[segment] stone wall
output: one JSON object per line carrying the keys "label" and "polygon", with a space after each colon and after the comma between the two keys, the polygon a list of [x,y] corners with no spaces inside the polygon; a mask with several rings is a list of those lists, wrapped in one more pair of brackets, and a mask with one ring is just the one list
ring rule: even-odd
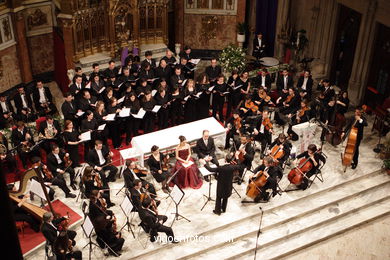
{"label": "stone wall", "polygon": [[0,51],[0,75],[1,73],[0,82],[0,93],[5,91],[10,88],[9,87],[9,86],[13,86],[22,82],[20,69],[19,66],[17,52],[16,45],[11,46],[11,47],[4,49]]}
{"label": "stone wall", "polygon": [[42,35],[33,36],[28,38],[28,42],[32,71],[33,75],[41,74],[47,72],[54,71],[54,64],[53,41],[53,34],[44,34]]}

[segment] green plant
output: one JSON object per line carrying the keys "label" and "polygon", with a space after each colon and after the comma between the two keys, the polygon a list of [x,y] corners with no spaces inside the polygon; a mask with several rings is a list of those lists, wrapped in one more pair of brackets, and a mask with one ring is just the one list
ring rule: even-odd
{"label": "green plant", "polygon": [[240,72],[244,71],[245,65],[245,51],[243,48],[230,44],[222,50],[221,55],[220,53],[219,60],[221,65],[224,69],[227,72],[231,72],[232,70],[236,70]]}
{"label": "green plant", "polygon": [[238,34],[242,34],[242,35],[246,33],[248,31],[248,27],[246,23],[245,22],[239,23],[241,22],[237,23],[236,27],[237,31]]}
{"label": "green plant", "polygon": [[386,169],[390,169],[390,159],[387,159],[383,160],[383,167]]}

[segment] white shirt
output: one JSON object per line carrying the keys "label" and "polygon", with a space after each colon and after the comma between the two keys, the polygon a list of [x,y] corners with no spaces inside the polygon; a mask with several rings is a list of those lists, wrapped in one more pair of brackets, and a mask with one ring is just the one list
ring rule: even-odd
{"label": "white shirt", "polygon": [[259,49],[260,48],[262,47],[262,39],[258,38]]}
{"label": "white shirt", "polygon": [[25,94],[21,94],[21,97],[23,108],[27,108],[28,106],[27,105],[26,98]]}
{"label": "white shirt", "polygon": [[241,144],[239,148],[239,150],[244,150],[246,146],[246,144]]}
{"label": "white shirt", "polygon": [[102,150],[101,149],[99,150],[96,149],[97,155],[98,153],[99,161],[100,165],[104,165],[104,164],[106,161],[102,154]]}
{"label": "white shirt", "polygon": [[265,82],[266,78],[266,76],[262,76],[261,81],[261,86],[265,87],[266,86]]}
{"label": "white shirt", "polygon": [[208,139],[206,140],[207,139],[203,139],[205,146],[209,145],[208,144]]}
{"label": "white shirt", "polygon": [[261,123],[259,132],[262,133],[264,133],[264,127],[263,123]]}
{"label": "white shirt", "polygon": [[305,90],[306,90],[306,86],[308,79],[309,78],[304,77],[304,80],[302,85],[302,89]]}
{"label": "white shirt", "polygon": [[39,101],[42,105],[42,103],[46,103],[47,102],[46,100],[44,88],[43,87],[38,89],[40,98],[39,97]]}
{"label": "white shirt", "polygon": [[59,154],[57,154],[53,153],[55,157],[57,160],[58,164],[61,164],[62,162],[61,157],[60,159]]}
{"label": "white shirt", "polygon": [[287,89],[287,77],[289,76],[284,76],[284,88]]}
{"label": "white shirt", "polygon": [[0,100],[0,104],[4,113],[9,112],[7,106],[6,102],[1,102]]}

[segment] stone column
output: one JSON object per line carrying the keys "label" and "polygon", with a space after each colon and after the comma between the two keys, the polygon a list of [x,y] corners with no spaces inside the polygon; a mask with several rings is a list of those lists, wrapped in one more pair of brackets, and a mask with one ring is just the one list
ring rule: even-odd
{"label": "stone column", "polygon": [[72,15],[68,14],[59,14],[58,17],[61,23],[63,35],[65,53],[66,65],[67,70],[72,69],[74,69],[74,49],[73,42],[74,44],[73,31],[73,24]]}
{"label": "stone column", "polygon": [[184,25],[185,27],[184,20],[184,0],[175,0],[174,3],[174,12],[176,25],[175,28],[175,39],[176,43],[180,43],[183,47],[184,45]]}
{"label": "stone column", "polygon": [[15,34],[17,43],[17,50],[19,61],[21,75],[22,81],[26,83],[32,81],[32,76],[31,65],[26,36],[26,31],[24,17],[22,11],[16,13],[15,18],[15,30],[16,28]]}
{"label": "stone column", "polygon": [[276,27],[276,31],[275,52],[275,56],[280,60],[282,60],[284,56],[284,45],[283,38],[289,31],[290,24],[289,9],[291,0],[279,0],[278,3],[277,20]]}
{"label": "stone column", "polygon": [[365,91],[369,70],[369,65],[372,54],[375,32],[375,15],[377,8],[377,0],[370,0],[367,6],[367,10],[363,16],[360,27],[359,36],[355,53],[351,76],[350,75],[348,90],[350,99],[352,104],[356,105],[360,105]]}

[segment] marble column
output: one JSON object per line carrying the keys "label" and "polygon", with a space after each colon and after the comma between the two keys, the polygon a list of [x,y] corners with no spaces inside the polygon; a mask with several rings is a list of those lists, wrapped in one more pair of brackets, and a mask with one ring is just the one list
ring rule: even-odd
{"label": "marble column", "polygon": [[74,52],[73,41],[74,43],[73,34],[73,26],[72,15],[68,14],[59,14],[58,17],[61,23],[63,35],[65,53],[66,65],[67,70],[72,69],[74,69]]}
{"label": "marble column", "polygon": [[25,25],[24,16],[22,11],[15,13],[15,27],[16,31],[15,34],[17,43],[17,50],[19,61],[21,75],[22,81],[26,83],[32,81],[32,74],[31,65],[26,36],[26,30]]}
{"label": "marble column", "polygon": [[291,2],[291,0],[279,0],[278,3],[277,19],[276,26],[276,36],[275,51],[275,55],[279,60],[283,60],[285,50],[284,47],[286,36],[289,37],[290,23],[289,11]]}
{"label": "marble column", "polygon": [[369,71],[369,65],[373,50],[375,33],[375,15],[377,8],[377,0],[370,0],[367,6],[367,10],[363,15],[363,20],[362,18],[359,34],[357,45],[355,52],[354,59],[351,76],[350,75],[348,90],[350,99],[352,104],[356,105],[360,105],[363,98],[366,87],[367,80]]}

